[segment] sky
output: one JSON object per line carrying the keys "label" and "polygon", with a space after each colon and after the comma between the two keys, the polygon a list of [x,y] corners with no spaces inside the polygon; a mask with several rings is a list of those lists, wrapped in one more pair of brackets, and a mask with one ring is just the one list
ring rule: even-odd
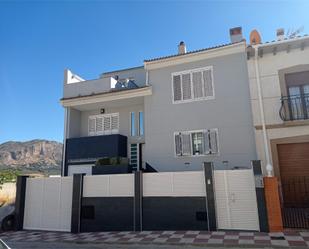
{"label": "sky", "polygon": [[143,65],[145,59],[177,53],[177,46],[180,41],[185,41],[188,51],[204,48],[229,42],[229,28],[242,26],[244,38],[248,39],[251,30],[255,28],[261,33],[262,41],[274,41],[277,28],[294,29],[304,26],[303,34],[309,33],[309,1],[111,1],[0,1],[0,143],[13,140],[20,141],[35,139],[63,140],[63,125],[64,111],[59,102],[62,94],[64,68],[68,68],[85,79],[96,79],[103,72]]}

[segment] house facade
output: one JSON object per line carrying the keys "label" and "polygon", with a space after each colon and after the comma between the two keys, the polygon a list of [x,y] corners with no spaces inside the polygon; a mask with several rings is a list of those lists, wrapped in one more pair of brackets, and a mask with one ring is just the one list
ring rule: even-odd
{"label": "house facade", "polygon": [[[258,158],[262,160],[264,174],[266,174],[266,164],[269,163],[273,168],[273,175],[278,178],[281,191],[281,198],[285,219],[285,226],[292,227],[296,224],[289,223],[289,216],[291,222],[296,220],[292,216],[298,215],[300,225],[305,219],[306,214],[302,210],[309,207],[309,202],[307,190],[309,186],[309,49],[308,51],[309,40],[308,36],[289,38],[291,39],[284,38],[283,30],[278,30],[276,41],[265,43],[261,43],[260,35],[255,31],[251,32],[250,43],[248,47],[248,67],[253,119],[255,129],[256,143]],[[261,102],[263,110],[263,115],[261,115]]]}
{"label": "house facade", "polygon": [[127,157],[133,170],[139,170],[149,167],[156,171],[172,171],[201,170],[203,162],[210,161],[218,168],[249,167],[250,161],[256,159],[255,139],[250,102],[250,98],[246,51],[246,44],[242,37],[240,28],[230,30],[232,43],[211,48],[187,52],[184,42],[179,44],[177,54],[143,61],[144,66],[105,73],[97,80],[85,80],[69,71],[65,71],[64,92],[61,102],[65,109],[65,139],[63,175],[69,175],[75,173],[84,173],[91,174],[91,168],[99,158],[120,156]]}

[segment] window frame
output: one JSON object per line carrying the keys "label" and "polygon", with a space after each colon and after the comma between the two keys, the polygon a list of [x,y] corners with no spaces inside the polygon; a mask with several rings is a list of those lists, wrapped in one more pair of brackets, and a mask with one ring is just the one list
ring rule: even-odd
{"label": "window frame", "polygon": [[[144,121],[145,117],[144,115],[144,111],[140,110],[139,112],[138,110],[138,136],[144,136],[145,134],[145,125]],[[141,122],[140,121],[140,115],[142,112],[143,118],[142,122]],[[141,134],[141,124],[142,123],[143,130],[143,134]]]}
{"label": "window frame", "polygon": [[[116,113],[101,114],[93,115],[89,115],[88,118],[88,128],[87,132],[88,136],[93,136],[106,135],[115,134],[119,134],[119,121],[120,117],[119,116],[119,112],[114,112]],[[110,128],[109,132],[105,132],[104,129],[104,118],[106,117],[109,116],[110,118]],[[98,117],[103,119],[103,121],[102,126],[103,124],[102,130],[101,132],[97,132],[96,129],[97,125],[96,124],[96,120]],[[112,129],[112,116],[118,116],[117,124],[117,131],[112,132],[114,131],[112,130],[116,130],[116,129]],[[90,125],[90,120],[93,119],[95,120],[94,127],[95,127],[95,131],[90,133],[89,131]]]}
{"label": "window frame", "polygon": [[[213,72],[213,65],[205,67],[187,70],[175,72],[174,71],[171,75],[172,97],[172,103],[175,104],[189,103],[192,102],[207,100],[211,100],[215,99],[214,79]],[[202,80],[203,78],[203,71],[207,71],[208,70],[212,71],[211,72],[212,82],[212,89],[213,95],[211,96],[205,96],[205,89],[204,79],[203,82],[203,97],[195,98],[194,95],[193,77],[193,73],[197,72],[201,72],[202,74]],[[183,73],[184,74],[190,74],[191,86],[191,99],[183,100],[184,99],[175,101],[174,96],[174,76],[180,76],[181,96],[182,97],[183,97],[182,78]]]}
{"label": "window frame", "polygon": [[[180,158],[197,157],[215,157],[220,156],[220,152],[219,137],[219,132],[218,128],[212,128],[208,129],[190,130],[176,131],[173,133],[174,153],[174,157],[176,158]],[[217,153],[211,154],[200,154],[196,155],[192,154],[193,150],[192,145],[192,133],[203,133],[207,131],[214,131],[216,132],[217,142],[216,140],[217,148]],[[189,155],[177,155],[176,150],[176,145],[175,136],[180,133],[188,133],[190,134],[190,138],[191,154]],[[204,143],[202,146],[204,147]]]}
{"label": "window frame", "polygon": [[[131,137],[135,137],[137,136],[136,123],[136,119],[135,115],[136,116],[134,111],[131,111],[130,114],[130,135]],[[134,118],[133,122],[134,126],[132,126],[132,116],[133,114]],[[132,132],[132,131],[134,131],[134,136]]]}

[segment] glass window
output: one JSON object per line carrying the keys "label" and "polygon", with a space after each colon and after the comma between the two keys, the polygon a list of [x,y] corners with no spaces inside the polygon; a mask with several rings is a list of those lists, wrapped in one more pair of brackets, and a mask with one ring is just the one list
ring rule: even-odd
{"label": "glass window", "polygon": [[192,133],[192,149],[193,155],[198,155],[203,154],[203,134],[202,132],[198,132],[196,133]]}
{"label": "glass window", "polygon": [[142,136],[144,135],[144,117],[143,112],[139,112],[139,135]]}
{"label": "glass window", "polygon": [[131,112],[131,136],[135,136],[136,135],[135,128],[135,113],[133,112]]}

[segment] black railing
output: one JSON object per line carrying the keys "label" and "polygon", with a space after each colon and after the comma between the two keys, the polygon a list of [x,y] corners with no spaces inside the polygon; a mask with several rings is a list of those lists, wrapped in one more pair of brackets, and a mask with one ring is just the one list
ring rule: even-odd
{"label": "black railing", "polygon": [[299,94],[301,95],[297,95],[283,96],[281,99],[281,107],[279,113],[280,117],[283,121],[302,120],[309,119],[309,94]]}

